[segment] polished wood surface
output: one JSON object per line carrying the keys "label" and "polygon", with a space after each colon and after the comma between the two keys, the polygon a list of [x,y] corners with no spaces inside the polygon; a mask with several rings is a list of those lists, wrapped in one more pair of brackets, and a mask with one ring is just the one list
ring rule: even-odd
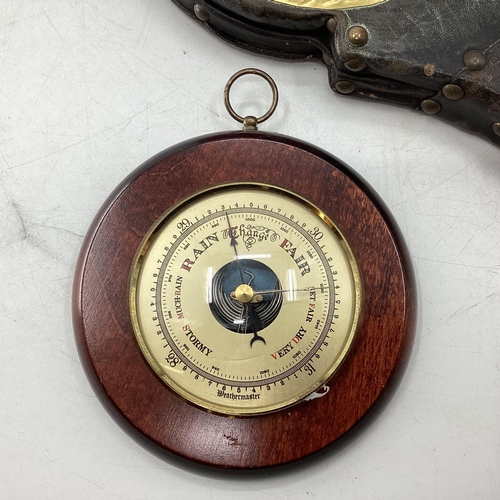
{"label": "polished wood surface", "polygon": [[[236,469],[264,468],[292,462],[312,454],[337,441],[356,425],[387,393],[388,386],[408,356],[415,323],[415,292],[411,267],[398,230],[382,203],[354,172],[330,155],[309,145],[286,137],[258,132],[236,132],[196,138],[160,153],[133,172],[112,194],[96,217],[87,235],[79,259],[74,285],[73,308],[75,334],[82,362],[94,389],[107,409],[134,437],[157,453],[176,456],[208,465]],[[330,390],[326,396],[267,415],[247,418],[231,418],[209,413],[186,402],[169,390],[152,371],[137,346],[129,316],[128,284],[133,258],[149,228],[168,208],[193,192],[218,184],[238,181],[270,183],[287,189],[308,199],[321,208],[334,220],[349,242],[359,265],[364,288],[363,316],[355,343],[341,368],[328,383]]]}

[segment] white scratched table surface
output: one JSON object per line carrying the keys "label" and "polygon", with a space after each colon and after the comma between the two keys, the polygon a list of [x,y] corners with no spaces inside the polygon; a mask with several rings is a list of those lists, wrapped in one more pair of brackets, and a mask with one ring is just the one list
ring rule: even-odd
{"label": "white scratched table surface", "polygon": [[[167,0],[0,0],[0,499],[8,499],[274,499],[281,500],[318,499],[499,499],[500,495],[500,148],[434,118],[396,107],[337,96],[328,87],[326,69],[321,64],[281,62],[239,50],[214,37]],[[110,191],[133,169],[154,154],[178,142],[202,134],[239,128],[222,107],[222,90],[228,78],[241,68],[254,66],[271,73],[280,88],[280,104],[275,115],[260,128],[306,139],[336,155],[356,169],[378,192],[393,213],[408,244],[418,284],[418,321],[413,354],[400,386],[380,416],[346,446],[309,466],[278,475],[236,478],[197,474],[157,459],[131,440],[111,419],[96,398],[84,374],[75,346],[71,317],[71,286],[78,253],[86,230]],[[251,109],[253,100],[263,109],[269,97],[267,84],[254,84],[241,106]]]}

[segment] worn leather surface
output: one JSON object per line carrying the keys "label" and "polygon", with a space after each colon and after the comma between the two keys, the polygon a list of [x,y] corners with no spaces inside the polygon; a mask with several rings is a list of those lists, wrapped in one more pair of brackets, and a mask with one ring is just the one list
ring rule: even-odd
{"label": "worn leather surface", "polygon": [[[193,18],[195,3],[203,7],[210,18],[202,22],[211,31],[228,41],[246,49],[276,57],[292,59],[315,59],[323,61],[329,68],[329,84],[335,92],[339,82],[352,82],[350,96],[379,100],[407,106],[417,110],[427,109],[423,101],[431,100],[437,116],[484,137],[500,145],[500,138],[495,131],[494,123],[500,123],[500,0],[388,0],[382,4],[354,9],[324,10],[289,6],[269,0],[173,0]],[[472,71],[464,64],[464,55],[471,50],[477,50],[486,57],[486,64],[481,69]],[[369,36],[366,45],[357,47],[350,44],[347,37],[348,29],[354,26],[362,26]],[[458,85],[464,92],[463,98],[453,100],[443,95],[442,88],[448,84]],[[350,71],[345,64],[354,59],[362,60],[367,66],[361,71]]]}

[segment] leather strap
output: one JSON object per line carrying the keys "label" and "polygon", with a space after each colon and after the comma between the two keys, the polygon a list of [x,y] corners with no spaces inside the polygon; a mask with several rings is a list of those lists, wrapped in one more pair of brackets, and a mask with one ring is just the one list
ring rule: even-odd
{"label": "leather strap", "polygon": [[314,59],[323,61],[329,67],[329,84],[336,93],[394,103],[440,117],[473,133],[479,134],[500,145],[500,0],[462,0],[459,4],[445,0],[389,0],[376,5],[351,9],[328,10],[291,6],[271,0],[172,0],[184,11],[201,22],[213,33],[240,47],[274,57],[303,60]]}

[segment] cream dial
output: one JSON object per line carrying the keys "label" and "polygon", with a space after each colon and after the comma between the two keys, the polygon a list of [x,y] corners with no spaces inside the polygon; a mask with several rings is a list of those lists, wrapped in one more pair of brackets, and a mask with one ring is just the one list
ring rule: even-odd
{"label": "cream dial", "polygon": [[147,361],[166,384],[183,398],[207,410],[228,415],[256,415],[281,409],[302,400],[325,384],[341,364],[354,340],[361,309],[361,284],[357,266],[348,244],[330,219],[319,209],[296,195],[268,185],[239,184],[216,187],[193,196],[162,216],[146,237],[136,258],[130,282],[130,309],[137,341]]}

